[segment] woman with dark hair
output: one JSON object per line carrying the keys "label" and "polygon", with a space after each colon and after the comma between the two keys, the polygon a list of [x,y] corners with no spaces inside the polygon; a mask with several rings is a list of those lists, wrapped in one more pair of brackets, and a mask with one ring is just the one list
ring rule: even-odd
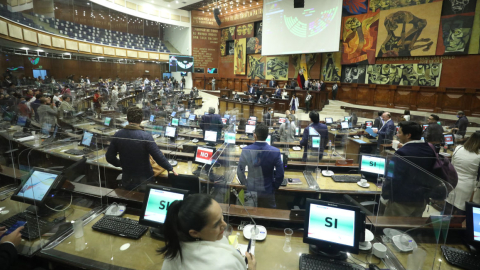
{"label": "woman with dark hair", "polygon": [[403,120],[400,121],[411,121],[410,110],[406,110],[405,109],[404,114],[402,117]]}
{"label": "woman with dark hair", "polygon": [[476,182],[479,173],[480,157],[480,133],[475,131],[463,146],[457,146],[453,154],[452,163],[458,175],[458,183],[454,190],[449,195],[447,199],[447,206],[453,206],[453,210],[452,215],[465,215],[465,202],[470,200],[478,182]]}
{"label": "woman with dark hair", "polygon": [[[182,201],[174,201],[168,209],[165,221],[165,246],[157,250],[166,257],[162,267],[163,270],[203,270],[218,269],[241,270],[247,269],[244,258],[234,247],[230,245],[227,239],[222,235],[227,225],[223,219],[223,213],[220,205],[206,194],[195,194],[187,197]],[[256,270],[256,259],[247,251],[245,255],[248,260],[248,270]]]}

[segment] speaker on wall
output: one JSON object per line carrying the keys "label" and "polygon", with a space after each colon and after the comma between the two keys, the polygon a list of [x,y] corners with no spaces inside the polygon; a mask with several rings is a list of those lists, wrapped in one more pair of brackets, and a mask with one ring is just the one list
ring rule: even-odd
{"label": "speaker on wall", "polygon": [[221,24],[221,22],[219,17],[220,11],[218,8],[215,8],[214,11],[214,17],[219,27]]}
{"label": "speaker on wall", "polygon": [[294,8],[304,8],[304,0],[294,0]]}

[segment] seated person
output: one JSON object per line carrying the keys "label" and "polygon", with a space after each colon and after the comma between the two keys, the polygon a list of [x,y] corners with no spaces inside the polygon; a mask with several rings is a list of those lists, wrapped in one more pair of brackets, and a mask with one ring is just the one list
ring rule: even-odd
{"label": "seated person", "polygon": [[239,96],[235,90],[233,93],[233,99],[235,100],[239,99]]}
{"label": "seated person", "polygon": [[219,114],[215,114],[215,108],[211,107],[209,107],[208,113],[210,114],[206,115],[202,115],[201,120],[199,124],[200,127],[203,131],[203,135],[205,135],[205,130],[216,131],[217,133],[217,140],[219,140],[220,139],[222,134],[221,133],[223,126],[222,118]]}
{"label": "seated person", "polygon": [[[284,178],[284,167],[281,158],[281,154],[279,149],[270,145],[265,141],[268,136],[268,128],[264,123],[259,123],[256,127],[254,135],[255,143],[246,147],[242,150],[237,169],[237,176],[239,181],[247,187],[246,197],[250,190],[257,192],[257,204],[254,206],[268,208],[276,208],[275,196],[275,192],[280,186]],[[248,166],[248,177],[245,177],[245,167]]]}
{"label": "seated person", "polygon": [[[222,207],[214,200],[205,194],[195,194],[187,197],[182,201],[177,200],[172,203],[168,209],[165,221],[165,246],[161,248],[157,251],[165,256],[162,269],[167,270],[181,269],[188,270],[215,269],[246,270],[247,266],[243,257],[229,242],[223,233],[227,226],[223,219]],[[245,254],[248,261],[248,270],[256,270],[256,261],[254,256],[247,252]]]}
{"label": "seated person", "polygon": [[265,98],[264,103],[270,104],[268,103],[273,103],[273,102],[269,97],[268,95],[265,95]]}
{"label": "seated person", "polygon": [[275,91],[275,97],[277,98],[281,98],[282,93],[281,90],[277,84],[277,87]]}
{"label": "seated person", "polygon": [[260,104],[266,103],[266,102],[264,98],[264,96],[260,96],[257,103]]}
{"label": "seated person", "polygon": [[249,95],[248,102],[255,102],[255,98],[252,97],[252,95]]}
{"label": "seated person", "polygon": [[444,134],[443,136],[444,131],[442,127],[442,126],[437,123],[439,120],[439,116],[434,114],[431,114],[428,118],[428,126],[423,132],[423,136],[426,142],[428,142],[434,144],[438,151],[441,150],[439,146],[444,144]]}
{"label": "seated person", "polygon": [[323,153],[326,145],[328,141],[328,128],[326,125],[319,122],[319,116],[318,112],[312,110],[309,114],[310,119],[312,123],[307,127],[304,129],[303,134],[302,140],[300,141],[300,145],[304,147],[303,161],[307,161],[308,150],[309,136],[309,128],[311,127],[315,129],[320,135],[320,143],[319,156],[318,160],[321,160],[323,157]]}

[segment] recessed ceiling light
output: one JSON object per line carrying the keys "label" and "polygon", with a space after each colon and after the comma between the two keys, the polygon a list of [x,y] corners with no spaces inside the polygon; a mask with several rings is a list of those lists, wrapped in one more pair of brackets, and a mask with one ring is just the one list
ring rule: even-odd
{"label": "recessed ceiling light", "polygon": [[44,50],[40,49],[35,50],[39,52],[44,52]]}
{"label": "recessed ceiling light", "polygon": [[70,55],[70,53],[62,53],[65,55]]}
{"label": "recessed ceiling light", "polygon": [[19,49],[24,50],[28,50],[30,49],[26,47],[22,47]]}

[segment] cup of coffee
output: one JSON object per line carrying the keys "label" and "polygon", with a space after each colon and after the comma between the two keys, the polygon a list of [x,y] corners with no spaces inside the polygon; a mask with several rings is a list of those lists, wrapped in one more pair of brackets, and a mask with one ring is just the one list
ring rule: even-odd
{"label": "cup of coffee", "polygon": [[367,180],[365,179],[361,179],[360,182],[361,187],[362,186],[366,186],[367,184]]}
{"label": "cup of coffee", "polygon": [[392,144],[393,149],[398,150],[399,141],[398,140],[394,140],[393,139]]}

